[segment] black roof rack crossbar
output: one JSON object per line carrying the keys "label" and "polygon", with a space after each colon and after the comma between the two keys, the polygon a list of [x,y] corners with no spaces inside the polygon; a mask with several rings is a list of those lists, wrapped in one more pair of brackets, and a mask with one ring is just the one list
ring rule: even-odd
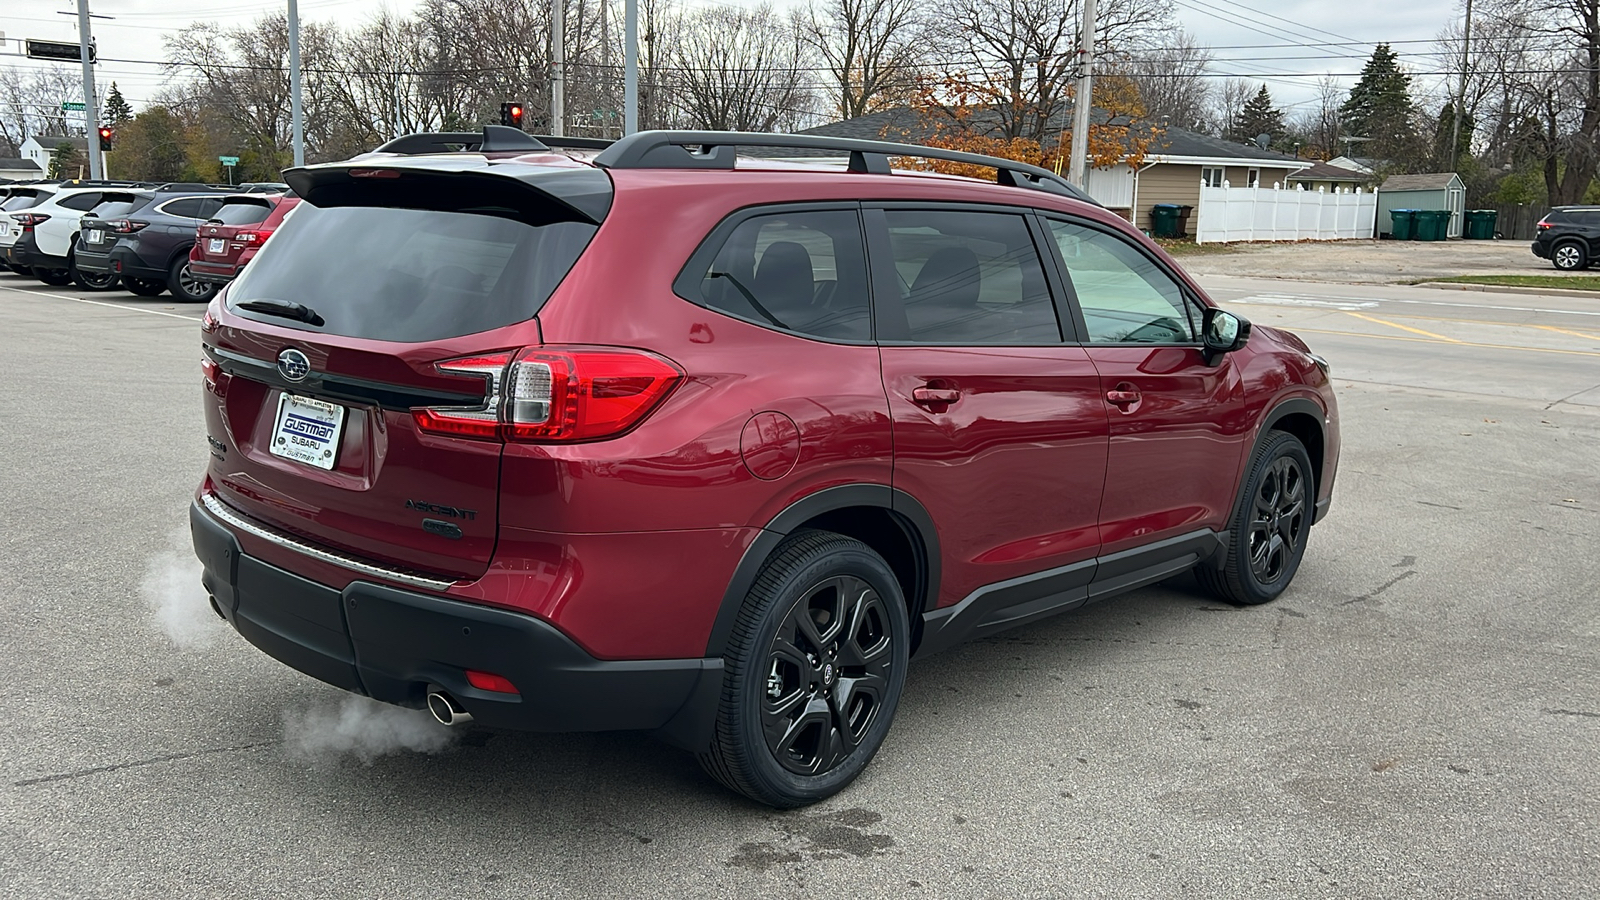
{"label": "black roof rack crossbar", "polygon": [[1046,191],[1101,205],[1080,188],[1055,173],[1041,167],[1002,158],[917,145],[812,135],[703,131],[643,131],[618,140],[595,158],[596,165],[618,169],[658,168],[673,169],[734,169],[738,146],[838,151],[849,154],[849,172],[889,174],[889,157],[906,156],[995,168],[998,184]]}
{"label": "black roof rack crossbar", "polygon": [[585,149],[603,150],[608,148],[615,142],[611,139],[571,136],[564,136],[534,135],[533,137],[550,148]]}
{"label": "black roof rack crossbar", "polygon": [[457,132],[417,133],[396,138],[378,147],[375,152],[402,154],[420,154],[446,152],[462,149],[474,152],[533,151],[550,149],[547,144],[517,129],[506,126],[486,125],[481,132]]}

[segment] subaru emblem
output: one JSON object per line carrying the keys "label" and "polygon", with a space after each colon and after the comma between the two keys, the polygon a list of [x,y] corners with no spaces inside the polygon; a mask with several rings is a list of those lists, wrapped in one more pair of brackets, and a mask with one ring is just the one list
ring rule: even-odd
{"label": "subaru emblem", "polygon": [[290,348],[282,351],[279,355],[277,361],[277,367],[280,374],[286,379],[292,382],[299,382],[306,378],[310,371],[310,363],[305,354],[296,349]]}

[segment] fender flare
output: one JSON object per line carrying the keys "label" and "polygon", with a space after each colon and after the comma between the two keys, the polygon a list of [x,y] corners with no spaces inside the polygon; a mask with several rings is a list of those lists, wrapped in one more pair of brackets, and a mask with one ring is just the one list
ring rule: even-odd
{"label": "fender flare", "polygon": [[744,601],[766,561],[781,542],[804,522],[829,511],[850,507],[874,507],[891,512],[915,550],[921,548],[916,560],[924,575],[918,597],[907,597],[914,628],[920,619],[919,612],[931,606],[937,595],[940,574],[938,537],[932,518],[920,502],[905,492],[883,484],[851,484],[824,488],[795,501],[779,513],[763,528],[741,557],[723,597],[706,645],[705,657],[722,657]]}
{"label": "fender flare", "polygon": [[[1314,418],[1326,442],[1326,410],[1315,402],[1305,397],[1291,397],[1272,407],[1262,418],[1249,451],[1243,460],[1236,492],[1236,498],[1224,533],[1224,543],[1219,555],[1225,558],[1233,528],[1242,509],[1251,465],[1257,454],[1269,437],[1276,423],[1291,414],[1308,414]],[[1320,484],[1321,472],[1312,473]]]}

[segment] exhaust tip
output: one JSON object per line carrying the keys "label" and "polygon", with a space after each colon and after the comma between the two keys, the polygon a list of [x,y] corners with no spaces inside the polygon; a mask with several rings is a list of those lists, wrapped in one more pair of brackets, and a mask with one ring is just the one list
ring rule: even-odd
{"label": "exhaust tip", "polygon": [[222,620],[227,621],[227,618],[222,609],[217,599],[214,595],[208,595],[209,604],[216,615]]}
{"label": "exhaust tip", "polygon": [[471,722],[473,718],[456,699],[447,693],[439,690],[433,690],[428,692],[426,700],[429,712],[438,722],[446,726],[460,726]]}

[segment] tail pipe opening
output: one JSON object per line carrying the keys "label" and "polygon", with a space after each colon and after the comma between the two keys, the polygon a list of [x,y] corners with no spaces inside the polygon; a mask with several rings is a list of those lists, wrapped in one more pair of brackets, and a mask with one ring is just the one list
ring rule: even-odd
{"label": "tail pipe opening", "polygon": [[467,712],[457,699],[442,690],[433,689],[428,692],[426,699],[428,710],[437,721],[446,726],[460,726],[472,722],[473,716]]}

